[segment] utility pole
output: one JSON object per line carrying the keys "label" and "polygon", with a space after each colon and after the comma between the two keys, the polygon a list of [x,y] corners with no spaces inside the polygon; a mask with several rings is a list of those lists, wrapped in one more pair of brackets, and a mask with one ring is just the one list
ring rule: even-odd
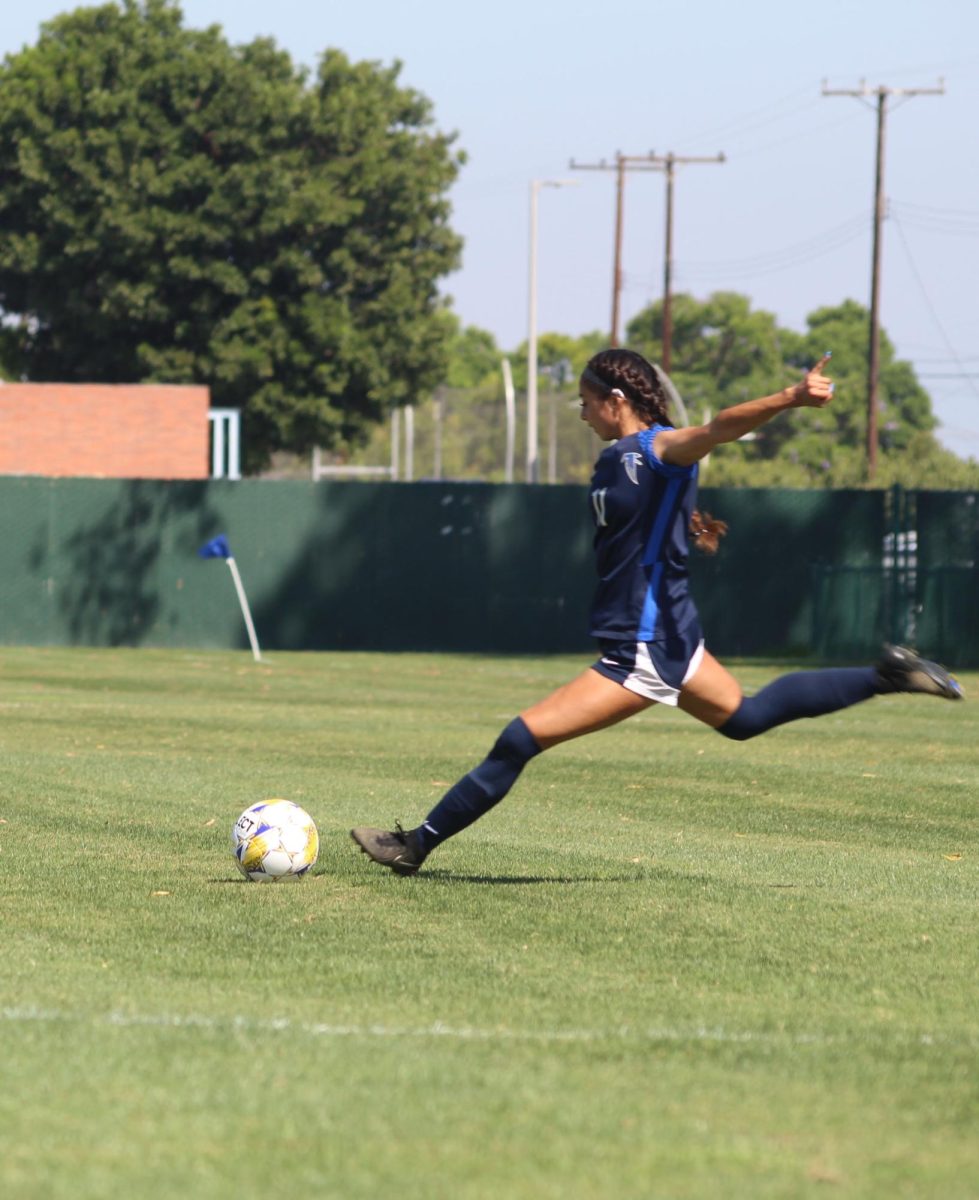
{"label": "utility pole", "polygon": [[666,224],[665,235],[661,365],[665,374],[670,375],[672,348],[672,277],[673,255],[673,219],[675,166],[679,164],[704,163],[724,163],[726,159],[723,153],[710,157],[680,157],[671,152],[661,158],[651,155],[650,160],[662,164],[666,177]]}
{"label": "utility pole", "polygon": [[619,343],[620,301],[622,286],[622,270],[621,266],[625,176],[628,171],[651,171],[660,169],[650,163],[649,156],[626,156],[617,151],[614,164],[609,164],[605,159],[593,164],[581,164],[572,159],[569,165],[572,170],[615,171],[616,177],[615,233],[614,238],[611,327],[609,345],[615,348]]}
{"label": "utility pole", "polygon": [[617,152],[616,160],[616,212],[614,246],[613,290],[610,345],[615,348],[618,344],[618,334],[620,314],[620,301],[622,285],[622,272],[621,268],[624,201],[625,162],[622,155]]}
{"label": "utility pole", "polygon": [[892,88],[882,85],[870,90],[863,82],[860,89],[828,89],[824,81],[822,96],[849,96],[865,101],[871,95],[876,96],[877,118],[871,280],[870,315],[867,380],[867,438],[866,443],[868,480],[873,481],[876,472],[878,443],[878,388],[879,364],[880,284],[882,241],[882,226],[885,214],[886,201],[883,189],[885,133],[888,97],[895,96],[910,98],[920,95],[944,95],[944,81],[940,79],[938,87],[913,89]]}
{"label": "utility pole", "polygon": [[616,212],[613,267],[613,292],[610,346],[618,346],[618,341],[622,277],[621,262],[624,179],[627,171],[664,171],[666,175],[666,227],[665,234],[662,367],[669,374],[672,342],[672,257],[675,167],[680,164],[697,163],[721,163],[726,161],[723,152],[713,157],[683,157],[671,152],[663,157],[651,152],[644,156],[627,156],[617,152],[614,166],[602,159],[598,164],[579,164],[571,159],[570,170],[616,171]]}

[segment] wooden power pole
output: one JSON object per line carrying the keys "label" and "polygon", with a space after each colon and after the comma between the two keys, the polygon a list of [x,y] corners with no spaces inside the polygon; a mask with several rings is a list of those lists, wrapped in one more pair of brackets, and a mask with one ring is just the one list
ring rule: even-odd
{"label": "wooden power pole", "polygon": [[614,171],[616,175],[616,191],[612,286],[612,307],[609,345],[618,347],[622,282],[622,245],[624,202],[624,185],[626,173],[632,171],[651,171],[660,169],[651,164],[649,156],[626,156],[617,151],[614,163],[610,164],[604,159],[592,164],[581,164],[572,159],[569,165],[572,170]]}
{"label": "wooden power pole", "polygon": [[651,160],[662,166],[666,176],[666,216],[665,237],[661,367],[668,376],[671,370],[672,344],[672,287],[674,183],[676,165],[696,163],[722,163],[726,161],[724,153],[711,157],[680,157],[671,152],[661,158],[654,155],[649,156]]}
{"label": "wooden power pole", "polygon": [[672,292],[674,191],[675,169],[677,165],[692,163],[718,163],[726,161],[723,153],[713,157],[684,157],[671,153],[661,156],[652,152],[643,156],[628,156],[617,152],[614,164],[608,164],[605,159],[593,164],[580,164],[571,159],[570,170],[616,171],[616,195],[613,270],[613,286],[610,346],[617,346],[619,341],[620,308],[622,284],[622,269],[621,264],[625,174],[630,171],[664,171],[666,176],[666,213],[664,265],[662,368],[668,375],[670,368],[672,341]]}
{"label": "wooden power pole", "polygon": [[867,375],[867,418],[866,447],[868,480],[873,481],[876,472],[878,444],[878,392],[879,358],[880,291],[882,228],[886,205],[883,183],[884,167],[885,131],[888,99],[892,96],[910,98],[919,95],[944,95],[944,83],[940,80],[937,88],[904,89],[881,86],[870,90],[864,83],[860,89],[828,89],[824,82],[822,96],[848,96],[864,100],[875,95],[877,118],[870,307],[870,322]]}

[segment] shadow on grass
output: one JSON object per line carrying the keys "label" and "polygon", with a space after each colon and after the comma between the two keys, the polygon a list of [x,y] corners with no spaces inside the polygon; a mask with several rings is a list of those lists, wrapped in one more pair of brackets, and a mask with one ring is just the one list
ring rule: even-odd
{"label": "shadow on grass", "polygon": [[[501,886],[520,886],[600,884],[636,884],[649,881],[650,872],[611,876],[602,875],[550,876],[528,875],[501,875],[467,874],[445,870],[422,870],[417,875],[401,877],[441,883]],[[708,876],[689,876],[667,871],[657,871],[654,875],[676,881],[706,883]],[[211,877],[207,883],[214,885],[239,885],[251,882],[243,876]],[[328,870],[318,870],[309,873],[308,878],[324,878],[334,873]],[[384,877],[381,872],[374,871],[363,877],[367,879]],[[794,884],[771,884],[767,886],[789,888],[798,886]]]}
{"label": "shadow on grass", "polygon": [[418,877],[430,879],[437,882],[462,883],[484,885],[539,885],[550,884],[569,885],[587,883],[637,883],[643,878],[639,875],[613,876],[498,876],[464,874],[442,870],[422,871]]}
{"label": "shadow on grass", "polygon": [[[213,877],[206,882],[213,885],[240,885],[256,882],[288,884],[297,884],[303,882],[303,877],[287,877],[262,881],[249,879],[243,876],[230,876],[226,877]],[[316,875],[323,875],[327,872],[320,872]],[[308,874],[308,878],[317,877]]]}
{"label": "shadow on grass", "polygon": [[[587,883],[624,883],[637,882],[639,877],[573,876],[500,876],[468,875],[439,870],[421,872],[417,877],[435,882],[489,885],[537,885],[550,884],[569,885]],[[235,878],[230,876],[225,878],[210,878],[207,883],[214,885],[237,885],[252,882],[242,877]],[[312,873],[311,878],[320,878],[329,875],[328,870]],[[371,877],[379,877],[375,871]]]}

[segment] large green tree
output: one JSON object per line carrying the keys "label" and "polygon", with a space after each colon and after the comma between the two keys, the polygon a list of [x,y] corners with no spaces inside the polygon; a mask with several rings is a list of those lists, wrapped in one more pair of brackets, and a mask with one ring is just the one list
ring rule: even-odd
{"label": "large green tree", "polygon": [[[711,483],[854,486],[866,482],[866,439],[867,417],[866,353],[869,333],[869,313],[852,299],[810,313],[804,334],[779,327],[773,313],[752,309],[749,297],[733,293],[716,293],[703,302],[682,294],[673,300],[672,375],[694,420],[739,401],[767,394],[793,381],[828,349],[834,353],[829,370],[838,386],[831,406],[820,410],[799,410],[788,420],[775,421],[761,428],[753,439],[724,449],[709,464]],[[903,480],[926,446],[934,463],[946,455],[931,434],[937,424],[929,397],[908,363],[898,359],[891,339],[880,333],[879,415],[880,475],[890,481]],[[629,344],[656,359],[661,352],[662,308],[659,301],[636,316],[628,326]]]}
{"label": "large green tree", "polygon": [[434,387],[445,374],[448,329],[441,313],[436,282],[459,262],[460,241],[450,228],[446,194],[462,160],[449,136],[435,130],[429,100],[398,84],[399,67],[350,62],[340,51],[326,50],[312,80],[267,38],[232,47],[218,28],[185,29],[180,7],[169,0],[124,1],[67,13],[44,26],[37,44],[3,61],[0,79],[0,310],[18,320],[17,361],[30,380],[195,382],[211,385],[213,403],[244,409],[247,466],[259,466],[273,450],[354,445],[387,411]]}

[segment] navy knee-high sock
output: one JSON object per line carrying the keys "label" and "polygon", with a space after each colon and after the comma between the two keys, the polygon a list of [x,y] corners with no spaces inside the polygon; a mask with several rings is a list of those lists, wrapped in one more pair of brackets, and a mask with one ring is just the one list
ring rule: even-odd
{"label": "navy knee-high sock", "polygon": [[542,750],[521,718],[517,717],[503,730],[486,759],[455,784],[444,796],[415,831],[426,851],[432,850],[443,841],[469,826],[502,800],[516,781],[526,763]]}
{"label": "navy knee-high sock", "polygon": [[880,677],[874,667],[838,668],[793,673],[777,679],[753,696],[744,698],[739,708],[717,731],[725,736],[740,741],[749,739],[781,724],[805,717],[814,717],[840,710],[870,698],[880,692]]}

